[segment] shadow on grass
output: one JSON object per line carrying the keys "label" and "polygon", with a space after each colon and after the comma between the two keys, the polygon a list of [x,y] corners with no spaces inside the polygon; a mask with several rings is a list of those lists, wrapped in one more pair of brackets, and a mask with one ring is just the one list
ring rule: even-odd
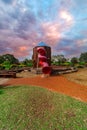
{"label": "shadow on grass", "polygon": [[3,94],[4,94],[4,90],[0,89],[0,95]]}
{"label": "shadow on grass", "polygon": [[10,86],[10,84],[1,84],[0,87],[0,89],[4,89],[8,86]]}
{"label": "shadow on grass", "polygon": [[[16,85],[4,84],[5,85],[0,85],[0,90],[11,88],[9,89],[13,89],[21,87],[23,85]],[[27,84],[26,86],[28,86]]]}

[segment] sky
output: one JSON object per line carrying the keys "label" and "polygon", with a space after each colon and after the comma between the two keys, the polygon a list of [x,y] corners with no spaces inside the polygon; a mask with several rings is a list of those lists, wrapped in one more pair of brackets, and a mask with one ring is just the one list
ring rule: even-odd
{"label": "sky", "polygon": [[31,58],[33,52],[32,52],[34,47],[38,45],[38,43],[43,41],[44,42],[49,46],[50,46],[52,51],[52,55],[57,55],[61,54],[66,55],[64,56],[68,58],[73,57],[78,57],[83,52],[87,52],[87,0],[0,0],[0,55],[7,54],[7,53],[12,54],[17,58],[20,60],[22,60],[26,58]]}

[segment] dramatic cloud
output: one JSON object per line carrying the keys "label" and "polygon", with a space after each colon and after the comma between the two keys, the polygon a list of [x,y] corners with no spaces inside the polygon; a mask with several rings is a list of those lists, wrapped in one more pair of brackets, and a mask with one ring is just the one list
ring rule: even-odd
{"label": "dramatic cloud", "polygon": [[37,46],[38,42],[42,41],[51,46],[52,50],[52,54],[63,54],[67,57],[80,55],[80,53],[86,51],[87,49],[87,0],[45,0],[28,0],[1,0],[0,3],[0,54],[10,53],[14,55],[18,58],[21,59],[28,58],[32,56],[32,51],[33,47]]}
{"label": "dramatic cloud", "polygon": [[11,4],[13,0],[2,0],[3,2],[7,4]]}

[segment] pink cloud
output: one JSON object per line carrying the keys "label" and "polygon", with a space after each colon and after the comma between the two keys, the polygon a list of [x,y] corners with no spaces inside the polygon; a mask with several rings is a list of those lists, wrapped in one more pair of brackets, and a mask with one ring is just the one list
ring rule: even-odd
{"label": "pink cloud", "polygon": [[73,23],[73,17],[69,12],[65,10],[61,10],[59,13],[60,19],[61,17],[64,21],[65,19],[65,22]]}
{"label": "pink cloud", "polygon": [[[59,13],[60,18],[58,17],[56,21],[50,22],[46,22],[42,23],[42,25],[41,26],[44,33],[44,36],[42,36],[46,39],[46,43],[47,42],[52,46],[56,45],[56,43],[59,44],[57,43],[61,40],[60,39],[64,37],[64,33],[70,31],[70,30],[74,24],[74,19],[72,15],[68,12],[63,10],[62,9]],[[62,17],[64,20],[65,21],[58,20],[61,18],[61,14],[62,12]]]}
{"label": "pink cloud", "polygon": [[42,24],[42,29],[44,32],[45,37],[44,35],[45,38],[47,42],[48,41],[49,44],[52,45],[59,41],[59,40],[61,36],[60,27],[61,26],[57,23],[46,22]]}
{"label": "pink cloud", "polygon": [[27,47],[25,46],[21,46],[20,45],[19,50],[22,52],[27,50]]}
{"label": "pink cloud", "polygon": [[80,39],[76,41],[76,43],[78,46],[79,47],[83,46],[87,46],[87,38],[83,39],[81,39],[80,41]]}

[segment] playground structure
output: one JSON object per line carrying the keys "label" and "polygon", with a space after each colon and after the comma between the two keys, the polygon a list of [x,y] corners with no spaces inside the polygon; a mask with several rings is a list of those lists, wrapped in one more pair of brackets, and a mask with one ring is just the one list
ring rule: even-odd
{"label": "playground structure", "polygon": [[33,68],[32,72],[36,73],[37,74],[43,74],[41,73],[45,74],[56,75],[60,74],[64,74],[78,71],[78,70],[72,67],[67,67],[69,68],[62,66],[51,66],[51,47],[47,46],[44,42],[40,42],[37,46],[33,48],[33,54],[32,58],[33,62]]}
{"label": "playground structure", "polygon": [[36,65],[41,66],[42,66],[42,72],[45,74],[50,74],[51,72],[51,68],[48,63],[47,60],[46,51],[44,47],[39,47],[37,48],[38,56],[38,64]]}
{"label": "playground structure", "polygon": [[44,42],[40,42],[38,45],[33,48],[33,54],[32,58],[33,62],[33,68],[37,68],[38,64],[38,55],[37,48],[39,47],[43,47],[44,48],[46,52],[47,62],[49,65],[50,67],[51,65],[51,47],[47,46]]}
{"label": "playground structure", "polygon": [[33,48],[33,54],[32,58],[33,62],[33,71],[34,71],[38,74],[42,73],[46,74],[50,73],[49,74],[51,73],[51,47],[47,46],[44,42],[40,42],[37,46]]}

